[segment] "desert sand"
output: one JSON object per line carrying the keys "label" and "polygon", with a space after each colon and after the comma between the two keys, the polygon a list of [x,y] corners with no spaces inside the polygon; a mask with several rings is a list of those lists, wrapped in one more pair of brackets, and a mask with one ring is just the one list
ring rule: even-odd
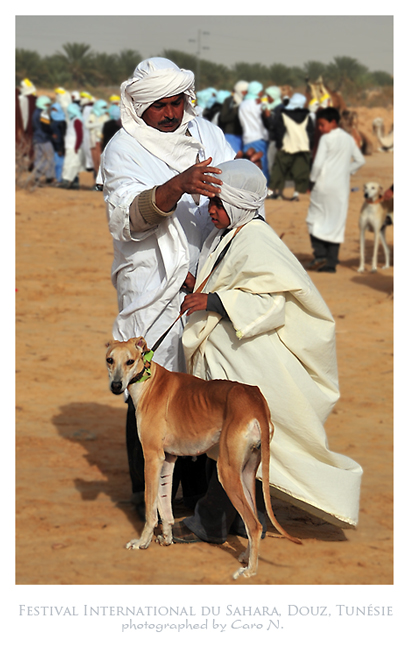
{"label": "desert sand", "polygon": [[[16,585],[155,584],[230,585],[246,540],[231,535],[224,545],[197,544],[162,547],[154,543],[145,551],[125,551],[125,543],[141,531],[142,524],[131,504],[125,441],[126,407],[122,398],[109,393],[104,359],[105,348],[116,313],[116,294],[110,280],[112,249],[102,193],[94,191],[91,173],[82,173],[80,190],[74,191],[48,187],[16,191],[16,504]],[[363,200],[363,183],[374,179],[387,188],[393,181],[393,154],[376,150],[352,179],[346,241],[341,247],[337,274],[310,273],[332,312],[336,323],[341,398],[327,421],[326,429],[331,449],[356,459],[364,469],[359,523],[356,529],[340,530],[294,507],[273,499],[277,519],[292,534],[304,540],[301,547],[275,537],[272,525],[261,545],[258,574],[244,584],[263,585],[388,585],[393,583],[393,267],[383,270],[384,256],[380,248],[378,273],[369,272],[373,235],[368,235],[366,273],[358,274],[359,254],[358,216]],[[312,258],[305,220],[310,197],[302,195],[299,202],[266,201],[267,221],[304,265]],[[361,109],[360,122],[368,133],[373,117],[383,116],[388,130],[392,123],[392,112],[382,109]],[[385,233],[392,250],[393,226]],[[176,519],[188,512],[178,505]]]}

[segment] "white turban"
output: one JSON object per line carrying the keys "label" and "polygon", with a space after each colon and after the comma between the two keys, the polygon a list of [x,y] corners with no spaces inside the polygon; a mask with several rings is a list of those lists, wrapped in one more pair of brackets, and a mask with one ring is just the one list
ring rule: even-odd
{"label": "white turban", "polygon": [[[197,114],[192,102],[195,98],[194,85],[194,74],[190,71],[182,69],[166,58],[154,57],[142,61],[136,68],[131,78],[121,84],[121,119],[123,128],[131,135],[146,149],[155,156],[166,162],[170,167],[180,172],[195,164],[198,151],[204,148],[202,144],[193,138],[186,135],[188,124]],[[183,93],[185,98],[184,114],[180,125],[174,132],[162,132],[146,124],[142,118],[143,113],[155,102],[166,97],[172,97]]]}
{"label": "white turban", "polygon": [[262,171],[252,162],[246,159],[237,159],[217,165],[222,172],[219,177],[222,181],[221,190],[218,196],[223,203],[224,208],[230,220],[230,229],[243,225],[255,218],[263,205],[267,194],[266,180]]}
{"label": "white turban", "polygon": [[247,81],[239,80],[235,85],[233,91],[233,96],[235,104],[238,105],[241,103],[244,97],[244,94],[247,90],[249,85]]}

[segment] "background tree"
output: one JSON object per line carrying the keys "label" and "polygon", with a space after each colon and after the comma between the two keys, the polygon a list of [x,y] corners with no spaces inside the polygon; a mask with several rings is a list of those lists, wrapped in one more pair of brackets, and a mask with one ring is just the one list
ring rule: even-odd
{"label": "background tree", "polygon": [[326,74],[326,70],[327,66],[320,62],[311,60],[307,62],[303,65],[304,76],[305,80],[307,78],[311,83],[315,82],[321,75],[324,78]]}
{"label": "background tree", "polygon": [[330,85],[332,90],[349,90],[351,86],[361,84],[365,76],[368,72],[368,68],[360,63],[356,59],[346,56],[341,57],[334,57],[334,63],[328,64],[326,69],[325,78]]}
{"label": "background tree", "polygon": [[44,60],[41,57],[37,52],[29,50],[16,48],[16,86],[18,86],[23,79],[28,78],[35,85],[39,85],[44,78],[45,70]]}
{"label": "background tree", "polygon": [[82,43],[67,43],[62,46],[64,53],[57,53],[65,64],[71,78],[71,82],[76,86],[91,84],[92,79],[98,76],[98,71],[95,65],[94,57],[91,54],[91,50],[90,46]]}

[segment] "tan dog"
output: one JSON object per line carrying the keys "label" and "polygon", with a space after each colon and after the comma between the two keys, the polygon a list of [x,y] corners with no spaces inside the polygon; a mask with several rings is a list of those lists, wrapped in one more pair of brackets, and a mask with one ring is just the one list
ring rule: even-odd
{"label": "tan dog", "polygon": [[360,235],[360,265],[357,272],[364,272],[365,256],[365,231],[368,229],[374,232],[374,245],[371,271],[376,273],[377,269],[378,248],[380,240],[383,247],[385,256],[385,262],[384,269],[389,268],[390,264],[390,255],[389,248],[385,239],[385,230],[388,225],[393,224],[393,198],[387,199],[383,199],[383,188],[378,182],[369,182],[364,185],[364,194],[365,200],[361,209],[359,221]]}
{"label": "tan dog", "polygon": [[234,579],[241,575],[248,577],[256,574],[262,527],[257,517],[255,502],[255,473],[262,459],[263,471],[263,494],[269,518],[282,535],[297,543],[301,542],[287,534],[276,520],[272,510],[269,491],[269,449],[273,428],[268,405],[258,387],[225,380],[206,381],[185,373],[171,372],[148,360],[150,352],[143,337],[137,337],[125,342],[110,341],[106,355],[110,387],[112,393],[121,394],[127,388],[135,406],[138,432],[143,450],[145,465],[145,490],[146,522],[140,539],[131,540],[127,545],[127,549],[146,549],[151,542],[154,529],[158,522],[157,510],[162,522],[162,535],[156,540],[163,545],[172,544],[172,525],[174,521],[171,504],[172,478],[175,460],[179,456],[194,456],[202,454],[219,442],[219,454],[217,465],[219,479],[232,503],[244,521],[248,537],[248,546],[240,561],[248,565],[234,573]]}

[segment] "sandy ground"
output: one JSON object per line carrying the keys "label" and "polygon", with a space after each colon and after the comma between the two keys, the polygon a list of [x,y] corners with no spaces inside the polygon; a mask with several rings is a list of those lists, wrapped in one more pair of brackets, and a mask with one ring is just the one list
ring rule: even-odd
{"label": "sandy ground", "polygon": [[[92,175],[83,173],[79,192],[43,187],[32,192],[18,190],[16,196],[16,278],[16,326],[17,518],[16,583],[21,585],[148,584],[231,584],[245,540],[230,535],[225,545],[193,544],[163,548],[154,543],[147,551],[127,552],[123,545],[143,527],[129,501],[130,492],[124,436],[126,408],[122,399],[109,393],[104,362],[105,348],[116,313],[116,294],[110,282],[112,246],[106,220],[102,194],[92,191]],[[313,273],[313,280],[331,309],[336,322],[341,397],[326,426],[331,449],[350,456],[363,466],[360,520],[356,530],[342,530],[322,522],[293,507],[274,500],[275,513],[286,530],[304,540],[301,547],[273,537],[273,526],[261,546],[258,575],[244,584],[298,584],[384,585],[393,583],[393,479],[392,475],[393,415],[393,268],[357,274],[359,261],[358,216],[363,199],[363,183],[373,179],[388,187],[393,181],[393,155],[375,152],[350,182],[359,189],[351,193],[346,242],[341,246],[340,264],[336,275]],[[267,201],[267,219],[303,264],[312,258],[305,220],[309,198],[303,195],[299,202]],[[392,115],[384,109],[364,110],[370,120],[378,115],[386,117],[386,128],[392,125]],[[392,247],[393,227],[387,229],[387,239]],[[372,239],[369,235],[367,260],[371,259]],[[176,518],[186,513],[178,506]]]}

